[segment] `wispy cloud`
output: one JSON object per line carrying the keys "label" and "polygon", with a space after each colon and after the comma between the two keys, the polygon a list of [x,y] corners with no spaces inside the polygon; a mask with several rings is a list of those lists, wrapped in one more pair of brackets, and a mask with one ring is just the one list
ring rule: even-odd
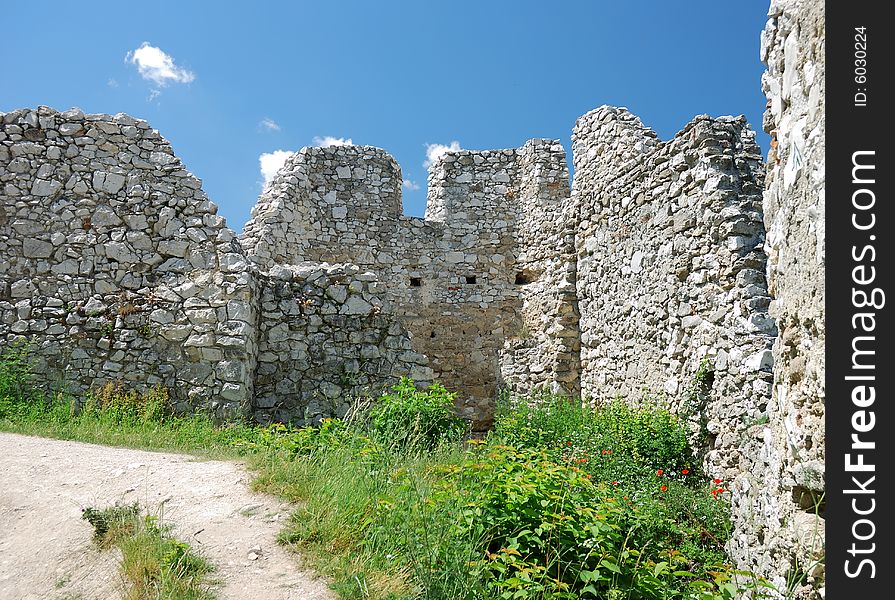
{"label": "wispy cloud", "polygon": [[420,189],[422,187],[416,182],[406,178],[402,180],[402,187],[407,190],[415,191]]}
{"label": "wispy cloud", "polygon": [[271,118],[265,117],[259,123],[259,128],[265,131],[280,131],[281,127]]}
{"label": "wispy cloud", "polygon": [[269,153],[262,153],[259,157],[260,168],[264,181],[265,185],[274,179],[278,171],[282,168],[286,161],[294,152],[287,150],[276,150]]}
{"label": "wispy cloud", "polygon": [[434,143],[432,144],[426,143],[426,159],[423,164],[424,168],[429,168],[438,158],[448,152],[455,152],[462,149],[458,141],[454,140],[447,145],[438,143]]}
{"label": "wispy cloud", "polygon": [[351,138],[338,138],[331,136],[315,136],[313,139],[313,145],[317,147],[343,146],[348,145],[353,145],[353,142]]}
{"label": "wispy cloud", "polygon": [[161,91],[157,89],[152,89],[147,99],[148,102],[151,102],[161,95]]}
{"label": "wispy cloud", "polygon": [[145,79],[151,81],[157,85],[163,87],[170,83],[190,83],[196,78],[194,73],[176,65],[173,58],[159,48],[151,45],[146,41],[138,48],[126,54],[125,61],[136,66],[140,75]]}
{"label": "wispy cloud", "polygon": [[107,82],[107,86],[111,88],[115,88],[119,87],[118,81],[113,78],[109,78]]}

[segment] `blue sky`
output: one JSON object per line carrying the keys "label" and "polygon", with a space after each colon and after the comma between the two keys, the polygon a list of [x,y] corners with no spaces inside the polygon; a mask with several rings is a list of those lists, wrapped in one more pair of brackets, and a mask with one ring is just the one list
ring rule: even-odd
{"label": "blue sky", "polygon": [[425,206],[427,150],[455,144],[465,149],[518,147],[532,137],[560,138],[568,152],[575,118],[604,103],[627,107],[667,140],[697,114],[746,114],[766,154],[769,140],[760,128],[765,102],[760,87],[759,35],[766,19],[767,1],[534,1],[524,0],[427,2],[371,1],[215,3],[157,0],[150,2],[72,2],[6,0],[3,5],[8,24],[0,41],[0,111],[45,104],[62,111],[77,105],[86,112],[125,113],[146,119],[168,139],[234,229],[240,231],[262,188],[261,155],[342,140],[383,147],[398,159],[403,171],[405,213],[422,216]]}

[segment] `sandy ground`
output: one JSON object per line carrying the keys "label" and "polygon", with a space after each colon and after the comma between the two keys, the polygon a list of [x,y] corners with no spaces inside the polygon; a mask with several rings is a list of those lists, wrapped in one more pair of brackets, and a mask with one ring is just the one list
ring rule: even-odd
{"label": "sandy ground", "polygon": [[249,491],[250,477],[240,463],[202,460],[189,456],[118,448],[0,433],[0,600],[40,599],[105,600],[120,598],[125,585],[117,569],[118,556],[114,550],[99,552],[92,541],[92,527],[80,517],[83,508],[135,502],[173,525],[176,537],[189,543],[216,566],[217,591],[221,599],[308,600],[335,599],[323,579],[302,568],[296,556],[276,544],[275,538],[291,508],[275,499]]}

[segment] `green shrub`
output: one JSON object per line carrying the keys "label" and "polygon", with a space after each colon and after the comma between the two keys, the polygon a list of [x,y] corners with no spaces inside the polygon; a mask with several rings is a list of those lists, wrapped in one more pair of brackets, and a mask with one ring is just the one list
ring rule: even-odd
{"label": "green shrub", "polygon": [[30,410],[35,403],[40,403],[41,398],[34,388],[30,347],[23,343],[14,343],[0,349],[0,418],[8,417]]}
{"label": "green shrub", "polygon": [[[728,567],[711,563],[711,570],[665,538],[653,538],[647,525],[656,515],[624,500],[617,490],[595,482],[589,474],[575,466],[556,463],[546,452],[484,442],[474,443],[465,457],[455,462],[433,464],[428,472],[398,469],[392,476],[399,483],[377,499],[377,509],[367,536],[382,542],[389,539],[395,552],[402,552],[426,592],[421,597],[436,598],[682,598],[704,592],[707,598],[724,598],[731,574]],[[396,531],[404,534],[395,542]]]}
{"label": "green shrub", "polygon": [[613,440],[614,445],[619,451],[629,455],[639,464],[650,470],[662,469],[675,471],[686,468],[693,469],[694,455],[689,445],[686,427],[675,415],[664,409],[641,407],[637,408],[629,406],[620,400],[616,400],[597,410],[598,427],[602,433]]}
{"label": "green shrub", "polygon": [[506,442],[519,447],[545,450],[556,460],[577,460],[589,463],[588,470],[597,470],[601,464],[608,470],[592,473],[607,481],[630,479],[634,473],[641,476],[660,469],[667,471],[696,470],[694,454],[688,442],[686,427],[677,417],[666,410],[657,408],[633,408],[618,400],[596,409],[583,406],[579,401],[560,396],[541,398],[533,407],[522,403],[513,405],[505,399],[498,404],[493,434]]}
{"label": "green shrub", "polygon": [[449,392],[442,386],[436,383],[431,385],[425,390],[418,390],[410,378],[404,377],[394,385],[391,392],[383,394],[370,409],[368,417],[368,428],[375,439],[386,446],[398,448],[418,447],[430,449],[443,442],[460,440],[467,430],[467,424],[454,414],[454,394]]}

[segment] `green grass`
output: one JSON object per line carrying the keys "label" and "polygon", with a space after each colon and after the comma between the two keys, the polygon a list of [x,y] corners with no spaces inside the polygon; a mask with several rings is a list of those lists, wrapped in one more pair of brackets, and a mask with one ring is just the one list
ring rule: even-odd
{"label": "green grass", "polygon": [[123,600],[153,600],[161,598],[173,600],[214,600],[215,596],[207,576],[213,571],[212,565],[199,555],[187,544],[176,539],[171,533],[171,524],[161,522],[159,518],[148,514],[142,514],[137,504],[131,505],[84,509],[82,515],[94,528],[94,540],[102,548],[118,547],[122,555],[120,567],[129,586]]}
{"label": "green grass", "polygon": [[[466,599],[493,598],[730,599],[741,592],[723,549],[729,535],[729,504],[723,482],[710,481],[700,472],[681,422],[664,410],[631,408],[616,402],[594,412],[564,398],[540,398],[536,406],[501,404],[493,430],[483,441],[463,442],[461,425],[450,413],[454,397],[438,385],[417,393],[406,380],[351,423],[327,419],[319,428],[257,427],[245,424],[217,428],[206,416],[176,417],[169,413],[166,391],[156,388],[140,394],[112,384],[76,400],[60,393],[49,399],[35,391],[29,379],[26,356],[8,352],[0,357],[0,430],[132,447],[184,451],[217,458],[243,457],[255,474],[253,488],[296,502],[298,507],[279,537],[281,542],[303,552],[314,568],[330,577],[338,594],[345,599]],[[745,573],[753,588],[759,580]]]}
{"label": "green grass", "polygon": [[[233,443],[252,439],[259,431],[257,427],[236,423],[218,426],[208,416],[200,414],[186,416],[156,415],[144,413],[139,406],[124,407],[113,405],[105,406],[100,402],[104,396],[120,394],[121,389],[113,386],[92,394],[82,403],[68,395],[58,393],[48,397],[36,395],[29,397],[27,402],[13,401],[0,395],[0,430],[22,434],[142,449],[193,453],[208,458],[234,458],[242,454]],[[166,399],[165,391],[156,389],[148,391],[147,396],[159,395]]]}

